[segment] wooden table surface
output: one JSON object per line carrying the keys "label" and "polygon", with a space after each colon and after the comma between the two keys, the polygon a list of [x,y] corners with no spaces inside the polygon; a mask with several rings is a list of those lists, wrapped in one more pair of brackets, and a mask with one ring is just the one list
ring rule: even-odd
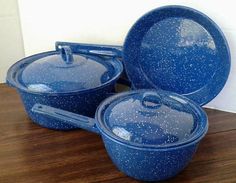
{"label": "wooden table surface", "polygon": [[[103,142],[98,135],[81,130],[77,130],[66,132],[49,130],[32,123],[25,113],[23,106],[18,95],[15,90],[10,88],[1,83],[0,88],[0,183],[26,183],[30,182],[37,183],[49,183],[54,182],[59,183],[63,182],[67,183],[90,182],[110,182],[114,183],[123,182],[139,182],[130,178],[118,171],[109,158],[104,148]],[[184,183],[198,182],[205,183],[209,182],[216,183],[236,183],[236,114],[207,109],[209,120],[209,129],[208,133],[201,143],[195,156],[187,168],[174,178],[164,182],[175,183],[173,182]]]}

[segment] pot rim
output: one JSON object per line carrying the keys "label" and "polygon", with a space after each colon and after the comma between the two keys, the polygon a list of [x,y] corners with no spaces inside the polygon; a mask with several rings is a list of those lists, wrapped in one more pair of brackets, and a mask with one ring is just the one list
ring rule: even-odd
{"label": "pot rim", "polygon": [[[81,93],[92,92],[105,87],[110,84],[114,82],[119,78],[123,71],[123,65],[119,59],[115,57],[112,57],[112,61],[111,59],[110,63],[116,70],[116,74],[115,72],[114,75],[111,79],[100,85],[92,88],[86,89],[79,89],[74,91],[64,92],[46,92],[48,91],[42,92],[34,91],[30,90],[17,80],[17,78],[16,73],[19,72],[20,67],[25,64],[29,64],[33,62],[38,60],[38,58],[39,58],[57,53],[59,52],[57,51],[46,51],[48,52],[44,52],[32,55],[24,58],[18,61],[9,68],[7,73],[6,82],[9,86],[13,87],[22,91],[29,93],[41,95],[47,95],[51,96],[62,95],[71,95]],[[102,58],[97,56],[89,55],[89,57],[95,61]],[[83,56],[86,54],[78,54]]]}
{"label": "pot rim", "polygon": [[136,90],[132,91],[124,92],[114,95],[106,99],[101,103],[97,109],[95,116],[97,122],[96,125],[100,132],[103,137],[103,135],[105,136],[111,140],[116,142],[117,143],[134,149],[147,150],[156,151],[154,150],[160,151],[158,150],[164,151],[181,148],[198,143],[206,134],[208,130],[208,121],[206,113],[201,107],[191,100],[181,95],[172,92],[164,91],[167,93],[181,98],[185,100],[190,103],[194,113],[197,113],[199,116],[199,120],[201,120],[197,123],[202,123],[204,124],[204,128],[196,131],[194,136],[191,138],[181,142],[165,145],[142,144],[129,141],[125,140],[111,132],[111,130],[105,125],[104,120],[104,116],[102,113],[106,110],[110,103],[111,103],[116,99],[120,97],[125,96],[139,92],[150,91],[158,91],[154,89],[139,89],[141,90]]}

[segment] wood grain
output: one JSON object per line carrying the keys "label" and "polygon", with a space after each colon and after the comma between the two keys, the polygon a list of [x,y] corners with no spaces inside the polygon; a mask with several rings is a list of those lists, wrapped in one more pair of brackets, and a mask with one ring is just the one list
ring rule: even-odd
{"label": "wood grain", "polygon": [[[1,83],[0,88],[0,183],[24,183],[37,182],[46,183],[55,182],[59,183],[98,182],[113,182],[111,183],[139,182],[126,176],[117,170],[109,158],[105,150],[101,139],[98,135],[81,130],[76,130],[68,132],[54,131],[43,128],[33,123],[27,116],[19,97],[14,89],[10,88]],[[216,183],[236,183],[236,114],[207,109],[210,125],[208,134],[203,140],[195,156],[187,168],[177,176],[165,182],[172,183],[172,182],[203,183],[211,182]]]}

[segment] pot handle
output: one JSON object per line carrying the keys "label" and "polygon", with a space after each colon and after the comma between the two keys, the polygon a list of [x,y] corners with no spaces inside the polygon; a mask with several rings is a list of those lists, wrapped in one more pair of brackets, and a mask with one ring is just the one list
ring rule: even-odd
{"label": "pot handle", "polygon": [[68,46],[61,46],[60,52],[61,56],[65,63],[66,61],[66,64],[70,64],[73,63],[74,59],[73,58],[73,54],[71,48]]}
{"label": "pot handle", "polygon": [[147,108],[152,109],[158,109],[162,104],[162,96],[161,96],[155,92],[145,92],[142,97],[142,105]]}
{"label": "pot handle", "polygon": [[60,51],[63,46],[69,46],[71,49],[73,53],[89,54],[91,55],[106,56],[122,58],[123,56],[123,48],[122,46],[108,45],[89,44],[81,43],[62,42],[59,42],[59,41],[55,43],[56,50],[59,51]]}
{"label": "pot handle", "polygon": [[56,108],[50,106],[44,105],[38,103],[34,105],[31,110],[32,112],[42,116],[46,117],[63,121],[63,123],[69,124],[79,128],[87,130],[99,134],[99,131],[96,126],[96,120],[92,118],[87,117],[82,115],[76,114],[71,112]]}

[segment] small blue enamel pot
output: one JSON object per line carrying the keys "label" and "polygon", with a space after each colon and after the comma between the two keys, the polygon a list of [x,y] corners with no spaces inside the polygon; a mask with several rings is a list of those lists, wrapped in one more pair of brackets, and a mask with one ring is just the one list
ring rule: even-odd
{"label": "small blue enamel pot", "polygon": [[36,123],[47,128],[61,130],[66,130],[73,129],[76,127],[69,124],[63,123],[59,120],[54,119],[50,120],[43,117],[39,117],[32,112],[31,109],[36,103],[47,105],[88,116],[93,117],[97,107],[114,89],[114,87],[123,70],[123,66],[118,58],[121,51],[116,47],[109,47],[101,46],[61,42],[56,42],[56,50],[42,53],[27,57],[19,61],[9,68],[6,80],[9,85],[16,88],[19,93],[29,117]]}
{"label": "small blue enamel pot", "polygon": [[39,104],[35,104],[31,112],[52,120],[60,120],[65,123],[97,133],[101,135],[108,153],[113,162],[118,168],[121,171],[133,178],[145,181],[158,181],[168,179],[176,175],[187,166],[197,149],[199,143],[208,131],[208,122],[206,114],[200,106],[183,96],[161,90],[135,90],[114,95],[104,100],[99,106],[95,115],[95,119],[83,116],[52,107]]}

